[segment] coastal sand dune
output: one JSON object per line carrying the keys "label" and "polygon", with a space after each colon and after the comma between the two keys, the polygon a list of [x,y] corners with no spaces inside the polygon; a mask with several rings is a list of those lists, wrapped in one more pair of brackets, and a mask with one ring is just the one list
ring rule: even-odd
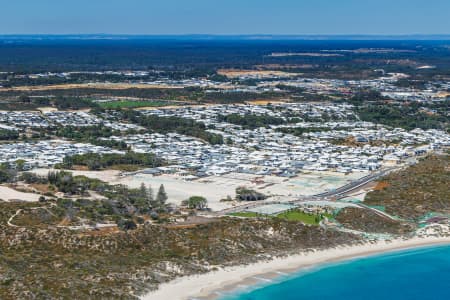
{"label": "coastal sand dune", "polygon": [[325,250],[303,253],[282,258],[276,258],[272,260],[244,266],[229,267],[205,274],[181,278],[165,284],[162,284],[159,289],[146,295],[141,298],[143,300],[158,300],[163,299],[182,300],[194,298],[211,299],[217,298],[217,292],[233,289],[235,287],[251,278],[276,273],[280,274],[294,272],[319,264],[340,261],[393,251],[419,247],[446,244],[450,244],[450,237],[428,237],[426,238],[416,238],[405,240],[381,241],[362,245],[341,247]]}

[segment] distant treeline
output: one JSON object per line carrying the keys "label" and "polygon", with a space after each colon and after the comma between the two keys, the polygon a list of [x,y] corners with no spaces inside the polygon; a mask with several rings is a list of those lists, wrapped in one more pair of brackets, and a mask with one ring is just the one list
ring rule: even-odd
{"label": "distant treeline", "polygon": [[[90,108],[95,108],[99,106],[90,100],[81,97],[71,96],[43,97],[31,97],[21,92],[17,98],[12,100],[10,96],[5,98],[10,100],[0,102],[0,110],[18,111],[19,110],[35,110],[40,107],[47,106],[55,107],[60,110],[74,110]],[[0,98],[2,98],[1,93],[0,91]]]}
{"label": "distant treeline", "polygon": [[[256,65],[274,65],[282,69],[285,64],[287,71],[300,72],[308,75],[313,73],[319,76],[330,76],[352,78],[355,74],[360,78],[364,76],[378,76],[374,69],[383,69],[387,72],[436,73],[440,70],[447,70],[450,65],[449,54],[450,50],[445,47],[445,41],[396,41],[342,40],[273,40],[269,39],[241,40],[160,40],[150,39],[98,40],[32,40],[3,43],[0,49],[0,68],[5,71],[25,72],[34,72],[86,70],[96,71],[103,70],[133,69],[138,70],[160,70],[175,78],[188,78],[213,74],[216,68],[252,68]],[[350,51],[339,51],[337,56],[322,56],[297,55],[273,57],[270,53],[321,53],[325,50],[333,53],[337,49]],[[414,63],[418,61],[437,66],[436,70],[416,70]],[[399,52],[393,51],[380,53],[364,51],[358,52],[353,50],[381,48],[400,50],[409,50]]]}
{"label": "distant treeline", "polygon": [[15,130],[0,129],[0,140],[15,140],[19,138],[19,132]]}
{"label": "distant treeline", "polygon": [[395,127],[403,128],[407,130],[411,130],[416,128],[429,129],[440,129],[450,131],[450,122],[448,117],[444,114],[431,113],[420,109],[420,104],[398,105],[388,105],[380,103],[361,107],[356,110],[357,114],[360,116],[361,120]]}
{"label": "distant treeline", "polygon": [[204,102],[215,103],[241,103],[246,101],[259,100],[272,100],[280,99],[289,95],[287,92],[280,93],[282,92],[223,92],[217,91],[219,92],[215,92],[205,93],[201,98],[197,99]]}
{"label": "distant treeline", "polygon": [[223,135],[208,132],[204,123],[195,121],[195,120],[172,116],[170,117],[164,117],[153,115],[146,116],[136,111],[130,110],[121,111],[123,119],[130,122],[137,124],[146,128],[149,130],[160,133],[166,133],[173,132],[198,138],[203,140],[211,144],[224,144]]}
{"label": "distant treeline", "polygon": [[149,168],[158,167],[164,165],[164,161],[153,154],[147,153],[143,153],[127,152],[124,154],[108,153],[102,154],[94,153],[90,153],[65,157],[63,162],[62,167],[70,169],[75,165],[83,166],[87,166],[91,170],[98,170],[105,169],[109,167],[123,165],[127,165],[136,166],[144,168]]}
{"label": "distant treeline", "polygon": [[124,132],[117,131],[103,125],[99,124],[100,125],[87,126],[83,126],[77,127],[71,126],[59,127],[54,130],[50,130],[49,133],[53,134],[60,137],[63,137],[80,142],[89,143],[100,146],[108,147],[120,150],[125,150],[129,148],[125,142],[121,141],[102,139],[100,138],[105,138],[113,136],[119,136],[123,134],[132,134],[137,132],[132,130]]}
{"label": "distant treeline", "polygon": [[[97,88],[94,87],[90,88],[79,88],[57,89],[26,91],[11,90],[5,91],[0,91],[0,97],[5,99],[7,98],[11,99],[15,97],[32,96],[31,102],[36,101],[42,101],[38,104],[53,103],[52,98],[47,99],[48,96],[56,97],[73,98],[77,99],[93,97],[126,97],[146,99],[162,99],[169,100],[178,99],[181,97],[187,97],[192,94],[193,90],[186,88],[175,89],[155,88],[133,88],[115,89]],[[40,100],[37,96],[43,97],[45,100]]]}
{"label": "distant treeline", "polygon": [[340,128],[320,127],[290,127],[288,128],[284,127],[282,128],[278,128],[275,130],[286,134],[291,134],[297,136],[301,136],[306,133],[319,132],[325,132],[337,130],[342,130],[347,129],[349,128]]}
{"label": "distant treeline", "polygon": [[370,122],[411,130],[415,128],[428,129],[438,129],[450,131],[450,121],[448,117],[448,109],[450,106],[450,101],[432,102],[403,101],[397,102],[393,101],[382,96],[379,92],[369,90],[367,91],[360,91],[347,101],[355,105],[355,111],[362,121]]}
{"label": "distant treeline", "polygon": [[53,106],[59,109],[81,109],[95,107],[96,104],[89,100],[78,97],[64,97],[60,96],[49,98],[41,97],[37,97],[33,98],[26,95],[21,95],[18,100],[18,102],[28,104],[34,104],[40,106]]}
{"label": "distant treeline", "polygon": [[247,114],[243,115],[235,114],[228,115],[218,115],[217,119],[221,122],[225,122],[241,126],[246,129],[255,129],[261,127],[265,127],[269,125],[278,125],[286,123],[286,120],[282,118],[266,115],[261,115]]}
{"label": "distant treeline", "polygon": [[224,92],[220,91],[206,92],[203,88],[189,87],[172,89],[160,88],[128,88],[120,89],[86,88],[54,89],[45,90],[23,91],[11,90],[13,91],[0,91],[0,99],[15,100],[18,106],[54,106],[60,109],[74,109],[90,107],[97,107],[97,103],[85,99],[87,98],[122,97],[126,97],[151,100],[168,100],[185,101],[190,103],[194,102],[223,103],[241,103],[247,101],[263,99],[266,100],[283,98],[288,96],[289,92]]}
{"label": "distant treeline", "polygon": [[[175,80],[190,79],[196,77],[206,77],[211,80],[221,82],[229,80],[224,76],[216,74],[214,70],[190,69],[184,69],[186,70],[160,71],[150,71],[148,75],[130,76],[120,74],[72,73],[66,77],[54,76],[31,78],[28,76],[9,76],[6,74],[0,74],[0,80],[3,87],[33,86],[44,85],[71,84],[79,84],[91,82],[100,82],[121,83],[133,81],[134,82],[146,82],[169,78]],[[18,75],[23,75],[19,73]]]}

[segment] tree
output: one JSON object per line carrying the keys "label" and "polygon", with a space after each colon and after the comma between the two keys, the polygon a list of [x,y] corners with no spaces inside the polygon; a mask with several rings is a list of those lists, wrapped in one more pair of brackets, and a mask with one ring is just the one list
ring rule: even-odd
{"label": "tree", "polygon": [[123,219],[118,222],[118,227],[123,230],[125,231],[132,230],[136,229],[137,227],[136,223],[132,220],[127,219]]}
{"label": "tree", "polygon": [[158,204],[154,202],[153,191],[151,187],[151,186],[146,187],[145,183],[141,183],[141,185],[139,189],[139,197],[136,202],[135,204],[137,205],[141,212],[147,213],[151,211],[153,207],[158,206]]}
{"label": "tree", "polygon": [[88,160],[87,163],[88,169],[91,170],[100,170],[102,166],[99,160]]}
{"label": "tree", "polygon": [[147,196],[147,189],[144,183],[142,182],[140,186],[140,191],[141,197],[146,198]]}
{"label": "tree", "polygon": [[189,208],[193,209],[202,210],[206,208],[207,206],[207,199],[203,197],[199,196],[192,196],[187,200],[187,204]]}
{"label": "tree", "polygon": [[25,168],[25,160],[21,159],[17,160],[15,163],[16,165],[16,169],[19,171],[23,171]]}
{"label": "tree", "polygon": [[149,185],[147,189],[147,193],[146,197],[149,207],[152,207],[153,206],[155,201],[154,200],[154,195],[152,187]]}
{"label": "tree", "polygon": [[165,185],[161,184],[156,197],[156,201],[159,205],[163,206],[164,205],[168,198],[167,193],[166,194],[164,186]]}
{"label": "tree", "polygon": [[9,182],[13,180],[17,175],[17,171],[12,169],[10,164],[8,163],[4,163],[0,164],[0,183]]}
{"label": "tree", "polygon": [[64,157],[62,165],[63,165],[63,168],[70,169],[73,167],[73,160],[71,156],[67,156],[65,157]]}
{"label": "tree", "polygon": [[255,191],[251,189],[246,188],[246,187],[241,186],[236,188],[236,197],[238,200],[245,201],[254,201],[265,200],[267,197],[263,194],[259,192]]}
{"label": "tree", "polygon": [[31,103],[31,98],[29,96],[25,95],[20,95],[19,98],[19,102],[26,103]]}
{"label": "tree", "polygon": [[152,211],[150,215],[150,217],[154,220],[160,219],[159,218],[159,214],[157,212],[153,211]]}
{"label": "tree", "polygon": [[6,170],[1,169],[0,172],[0,183],[2,183],[10,181],[12,178],[11,173]]}

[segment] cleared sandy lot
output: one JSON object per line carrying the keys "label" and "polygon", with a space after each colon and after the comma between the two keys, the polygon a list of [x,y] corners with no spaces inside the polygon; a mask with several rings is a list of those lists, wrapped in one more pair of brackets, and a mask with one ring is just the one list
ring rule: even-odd
{"label": "cleared sandy lot", "polygon": [[6,201],[20,200],[29,202],[38,201],[38,200],[40,196],[39,194],[27,193],[20,192],[8,187],[4,186],[0,186],[0,199]]}
{"label": "cleared sandy lot", "polygon": [[[71,173],[75,176],[85,176],[90,178],[97,179],[107,182],[112,182],[116,181],[119,177],[120,171],[115,170],[97,171],[84,171],[68,170],[66,171]],[[45,176],[47,175],[49,171],[53,171],[57,172],[61,170],[58,169],[39,168],[41,169],[33,169],[32,172],[36,174],[41,176]]]}
{"label": "cleared sandy lot", "polygon": [[[288,201],[300,196],[306,196],[337,188],[365,175],[367,173],[355,173],[348,175],[331,172],[311,172],[299,175],[290,179],[282,177],[272,176],[258,176],[249,174],[237,173],[232,173],[221,176],[212,176],[192,181],[186,181],[181,177],[170,175],[155,176],[144,174],[138,174],[130,176],[121,176],[119,171],[107,170],[109,171],[69,171],[76,175],[81,175],[102,180],[111,184],[123,184],[133,188],[137,188],[143,183],[152,187],[155,193],[162,183],[169,197],[169,202],[179,205],[184,200],[192,196],[202,196],[208,199],[209,207],[215,210],[224,209],[230,207],[232,203],[219,201],[229,196],[234,198],[236,188],[242,186],[251,188],[272,197],[278,201]],[[46,175],[50,169],[38,169],[32,172],[42,175]]]}

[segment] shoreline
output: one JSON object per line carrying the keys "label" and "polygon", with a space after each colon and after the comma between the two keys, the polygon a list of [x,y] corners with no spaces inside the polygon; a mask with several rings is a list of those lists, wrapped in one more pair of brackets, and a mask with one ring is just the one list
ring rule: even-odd
{"label": "shoreline", "polygon": [[450,245],[450,237],[416,237],[409,239],[399,239],[388,241],[368,242],[360,245],[348,246],[340,246],[333,248],[311,252],[304,252],[283,257],[277,257],[272,260],[259,262],[247,265],[241,265],[230,267],[226,267],[203,274],[182,277],[166,283],[161,284],[158,289],[143,296],[139,299],[145,300],[168,299],[178,300],[199,299],[217,299],[221,294],[221,292],[231,292],[242,288],[242,285],[249,286],[258,286],[265,282],[270,284],[271,280],[285,275],[289,275],[317,266],[329,263],[339,262],[392,252],[431,246]]}

